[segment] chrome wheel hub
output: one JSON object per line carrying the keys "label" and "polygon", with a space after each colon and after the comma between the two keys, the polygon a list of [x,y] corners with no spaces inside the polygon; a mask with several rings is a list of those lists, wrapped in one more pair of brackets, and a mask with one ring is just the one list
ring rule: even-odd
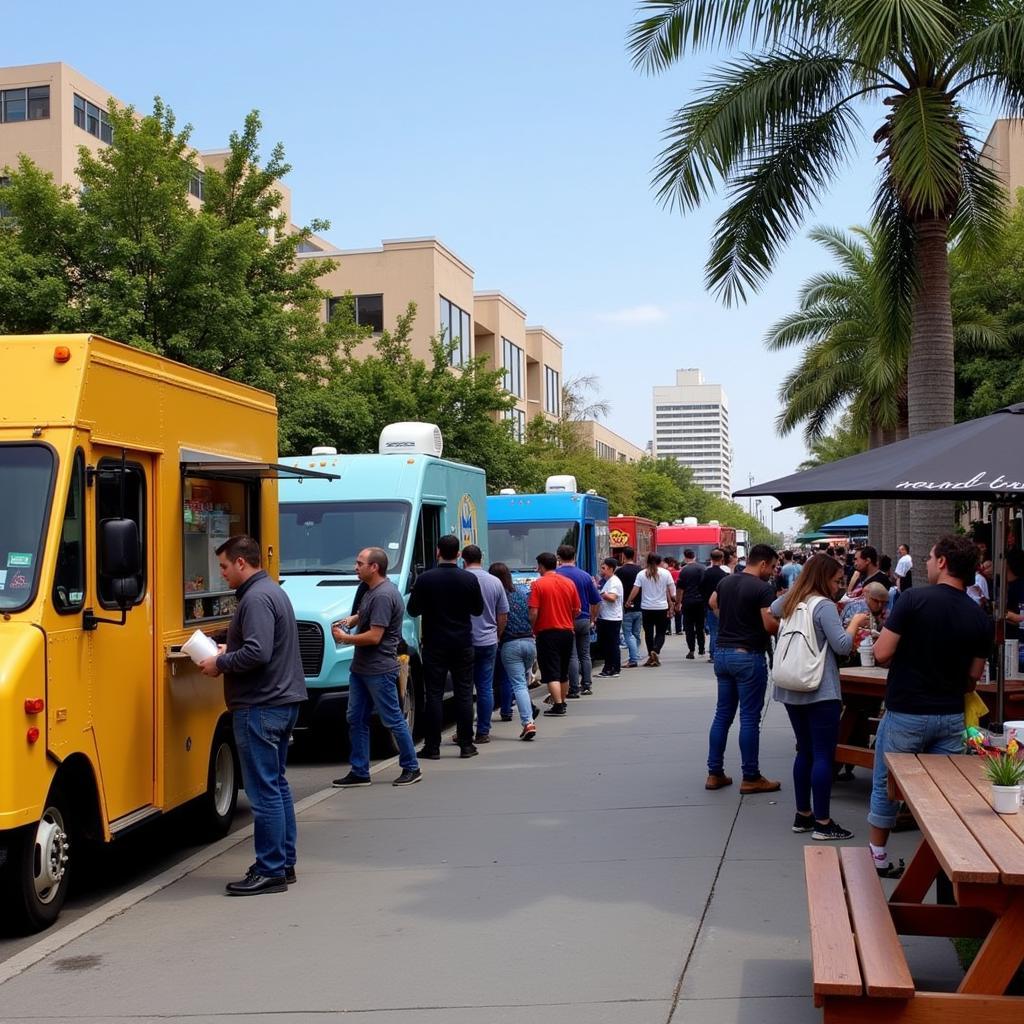
{"label": "chrome wheel hub", "polygon": [[57,808],[49,807],[45,812],[37,827],[33,860],[33,878],[35,893],[41,903],[48,904],[56,897],[67,869],[70,843],[62,816]]}

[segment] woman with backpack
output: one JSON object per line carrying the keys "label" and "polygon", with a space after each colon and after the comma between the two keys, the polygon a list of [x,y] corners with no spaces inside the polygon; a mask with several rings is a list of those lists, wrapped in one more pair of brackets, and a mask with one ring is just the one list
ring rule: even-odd
{"label": "woman with backpack", "polygon": [[844,630],[835,602],[845,593],[846,583],[843,567],[826,554],[818,554],[809,559],[791,588],[774,602],[770,610],[781,622],[777,637],[773,676],[773,697],[786,707],[796,738],[797,749],[793,769],[796,810],[792,831],[799,833],[811,832],[814,840],[846,840],[854,835],[829,817],[834,758],[842,704],[837,657],[851,652],[856,634],[868,619],[865,613],[854,615]]}

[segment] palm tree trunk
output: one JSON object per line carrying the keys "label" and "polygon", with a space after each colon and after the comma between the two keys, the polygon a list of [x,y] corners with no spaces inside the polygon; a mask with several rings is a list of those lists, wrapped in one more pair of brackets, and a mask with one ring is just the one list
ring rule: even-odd
{"label": "palm tree trunk", "polygon": [[[869,499],[868,506],[868,542],[878,550],[883,552],[884,534],[884,502],[880,499]],[[869,427],[868,440],[869,450],[877,448],[884,444],[884,431],[873,421]]]}
{"label": "palm tree trunk", "polygon": [[[894,503],[895,509],[893,544],[893,550],[892,554],[895,560],[896,550],[900,544],[910,544],[910,503],[905,500],[900,500]],[[909,424],[905,398],[900,407],[900,417],[896,427],[894,440],[904,440],[909,437]],[[920,581],[925,583],[924,570],[924,564],[927,558],[927,551],[920,561],[921,570]]]}
{"label": "palm tree trunk", "polygon": [[[948,223],[945,218],[935,217],[916,224],[919,283],[914,302],[911,342],[907,379],[910,435],[916,437],[953,423],[954,393],[954,363],[953,332],[950,301],[948,248]],[[938,537],[952,529],[954,518],[954,503],[949,501],[910,501],[910,543],[915,562],[922,567],[930,549]]]}

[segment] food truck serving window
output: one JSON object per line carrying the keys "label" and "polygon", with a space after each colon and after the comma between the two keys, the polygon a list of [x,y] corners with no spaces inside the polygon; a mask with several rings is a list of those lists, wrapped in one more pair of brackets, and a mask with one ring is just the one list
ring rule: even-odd
{"label": "food truck serving window", "polygon": [[34,599],[37,589],[44,531],[48,521],[56,458],[51,448],[42,444],[0,444],[0,492],[3,496],[3,513],[0,517],[0,611],[18,611],[27,607]]}
{"label": "food truck serving window", "polygon": [[234,592],[221,577],[216,551],[231,535],[248,534],[259,540],[258,521],[259,478],[243,479],[222,479],[184,475],[183,480],[183,504],[182,515],[183,543],[184,621],[190,623],[231,616],[236,604]]}

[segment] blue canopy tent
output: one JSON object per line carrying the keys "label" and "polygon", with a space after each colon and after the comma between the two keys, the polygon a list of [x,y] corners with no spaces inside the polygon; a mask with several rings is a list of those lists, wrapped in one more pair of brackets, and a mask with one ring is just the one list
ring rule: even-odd
{"label": "blue canopy tent", "polygon": [[864,514],[852,514],[822,525],[819,530],[824,533],[840,536],[859,537],[866,537],[868,530],[868,516]]}

